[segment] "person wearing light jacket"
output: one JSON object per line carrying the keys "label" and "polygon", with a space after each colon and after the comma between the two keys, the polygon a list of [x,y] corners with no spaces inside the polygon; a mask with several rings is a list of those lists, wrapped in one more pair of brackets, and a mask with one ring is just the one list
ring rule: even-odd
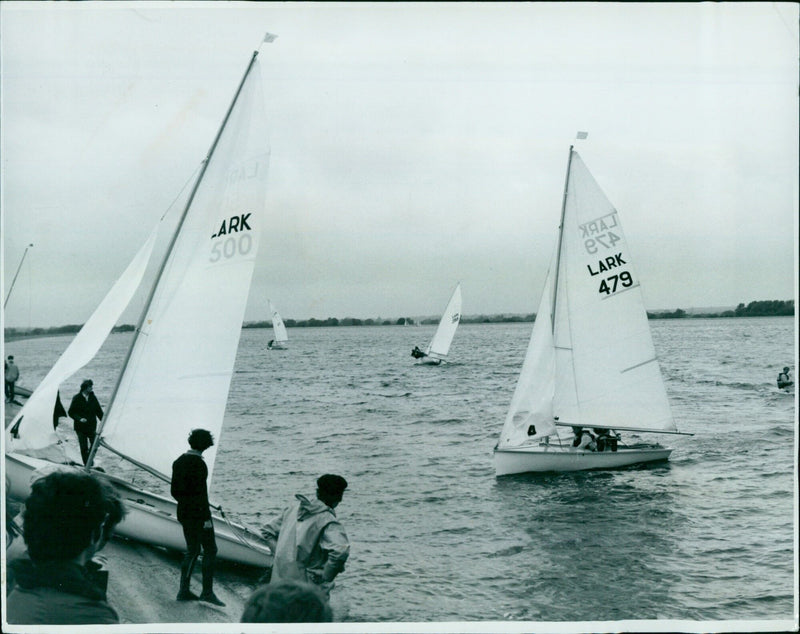
{"label": "person wearing light jacket", "polygon": [[333,586],[334,578],[343,570],[350,551],[349,541],[343,527],[337,519],[334,510],[341,500],[347,485],[346,479],[338,475],[326,474],[317,479],[316,499],[312,500],[302,494],[295,494],[295,500],[281,514],[263,527],[261,532],[274,553],[270,584],[276,584],[286,580],[295,580],[311,582],[320,588],[328,596]]}

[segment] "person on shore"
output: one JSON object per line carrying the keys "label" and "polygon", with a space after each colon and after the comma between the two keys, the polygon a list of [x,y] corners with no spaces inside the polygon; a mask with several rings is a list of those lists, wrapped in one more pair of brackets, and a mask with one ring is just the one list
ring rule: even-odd
{"label": "person on shore", "polygon": [[299,581],[283,581],[279,583],[264,585],[255,590],[246,602],[241,618],[242,623],[315,623],[332,622],[334,616],[324,593],[314,585]]}
{"label": "person on shore", "polygon": [[19,377],[19,370],[14,361],[14,356],[10,354],[4,364],[4,385],[6,402],[13,402],[15,395],[15,384]]}
{"label": "person on shore", "polygon": [[777,380],[777,387],[780,389],[784,389],[789,387],[793,385],[793,381],[790,374],[790,369],[788,366],[783,368],[783,371],[778,375]]}
{"label": "person on shore", "polygon": [[[213,578],[217,549],[207,490],[208,469],[202,457],[202,452],[214,445],[213,436],[209,431],[202,429],[193,429],[188,438],[190,449],[174,461],[172,468],[171,494],[177,501],[177,517],[182,526],[187,548],[181,567],[180,585],[177,601],[199,600],[221,606],[226,605],[213,593]],[[202,566],[202,593],[198,596],[191,592],[190,585],[193,569],[202,548],[203,553]]]}
{"label": "person on shore", "polygon": [[90,378],[81,382],[80,391],[73,397],[67,413],[74,422],[74,429],[78,438],[83,463],[86,464],[93,443],[95,439],[97,427],[97,421],[103,419],[103,411],[93,391],[93,382]]}
{"label": "person on shore", "polygon": [[89,473],[56,471],[34,482],[23,514],[23,532],[28,554],[7,563],[14,582],[7,599],[7,619],[9,623],[50,625],[107,624],[119,623],[118,613],[106,600],[107,575],[96,555],[108,541],[116,525],[123,519],[125,511],[120,498],[111,487]]}
{"label": "person on shore", "polygon": [[327,598],[334,584],[334,579],[344,568],[350,549],[348,538],[334,511],[341,500],[348,483],[341,475],[325,474],[317,479],[316,499],[312,500],[301,494],[295,494],[295,500],[281,514],[263,527],[261,533],[272,550],[274,558],[270,584],[276,584],[289,580],[309,582],[320,588]]}

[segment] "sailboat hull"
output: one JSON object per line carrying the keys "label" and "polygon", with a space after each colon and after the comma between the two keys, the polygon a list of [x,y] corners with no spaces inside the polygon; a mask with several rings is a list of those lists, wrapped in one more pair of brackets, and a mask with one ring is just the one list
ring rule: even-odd
{"label": "sailboat hull", "polygon": [[496,476],[533,472],[566,472],[618,468],[638,464],[667,460],[673,449],[652,445],[624,448],[620,447],[617,451],[594,452],[554,446],[541,445],[537,446],[494,450]]}
{"label": "sailboat hull", "polygon": [[[119,493],[127,510],[126,518],[116,527],[116,534],[138,541],[182,552],[186,546],[182,528],[176,517],[176,501],[137,487],[122,479],[104,473],[102,475]],[[258,535],[217,515],[212,515],[218,552],[217,558],[257,567],[268,567],[272,565],[272,554],[265,541]],[[6,455],[6,472],[9,484],[8,495],[18,499],[26,499],[30,493],[30,482],[32,474],[36,469],[55,466],[52,462],[12,453]],[[61,468],[70,468],[65,465],[57,465]],[[81,467],[73,467],[78,471],[82,471]]]}
{"label": "sailboat hull", "polygon": [[443,359],[431,356],[427,356],[417,361],[419,365],[439,365],[442,363]]}

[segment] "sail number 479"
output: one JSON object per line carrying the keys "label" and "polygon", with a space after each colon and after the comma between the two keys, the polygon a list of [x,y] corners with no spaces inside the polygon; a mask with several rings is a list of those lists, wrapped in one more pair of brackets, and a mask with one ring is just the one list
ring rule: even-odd
{"label": "sail number 479", "polygon": [[633,282],[631,274],[627,271],[624,271],[618,274],[613,275],[601,280],[599,289],[599,293],[609,295],[615,293],[619,287],[627,288],[632,286]]}

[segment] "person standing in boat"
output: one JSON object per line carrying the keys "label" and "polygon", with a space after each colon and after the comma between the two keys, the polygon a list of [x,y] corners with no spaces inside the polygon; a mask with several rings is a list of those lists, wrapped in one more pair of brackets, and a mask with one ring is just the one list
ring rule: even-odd
{"label": "person standing in boat", "polygon": [[289,580],[309,582],[319,587],[328,597],[333,586],[334,579],[344,568],[350,549],[348,538],[342,526],[336,518],[335,509],[341,501],[348,482],[341,475],[325,474],[317,479],[316,500],[311,500],[300,494],[295,495],[296,500],[285,509],[282,514],[264,526],[261,532],[273,552],[274,561],[269,584],[276,584]]}
{"label": "person standing in boat", "polygon": [[14,364],[14,355],[9,355],[4,365],[4,385],[6,402],[13,402],[15,395],[15,384],[19,377],[19,368]]}
{"label": "person standing in boat", "polygon": [[[177,518],[182,526],[187,548],[181,565],[180,588],[176,599],[180,601],[199,600],[221,606],[226,605],[213,593],[213,578],[217,549],[207,490],[208,467],[202,457],[202,452],[214,445],[212,433],[203,429],[193,429],[188,438],[190,449],[173,462],[171,486],[171,494],[177,501]],[[198,596],[191,592],[190,585],[193,569],[202,548],[203,553],[202,568],[202,593]]]}
{"label": "person standing in boat", "polygon": [[783,368],[783,371],[778,375],[777,380],[777,387],[780,389],[784,389],[793,385],[793,381],[790,374],[790,369],[788,366]]}
{"label": "person standing in boat", "polygon": [[103,419],[103,411],[93,391],[93,382],[90,378],[81,382],[80,391],[73,397],[67,413],[74,422],[74,429],[77,435],[83,462],[86,464],[92,444],[95,440],[97,421]]}

